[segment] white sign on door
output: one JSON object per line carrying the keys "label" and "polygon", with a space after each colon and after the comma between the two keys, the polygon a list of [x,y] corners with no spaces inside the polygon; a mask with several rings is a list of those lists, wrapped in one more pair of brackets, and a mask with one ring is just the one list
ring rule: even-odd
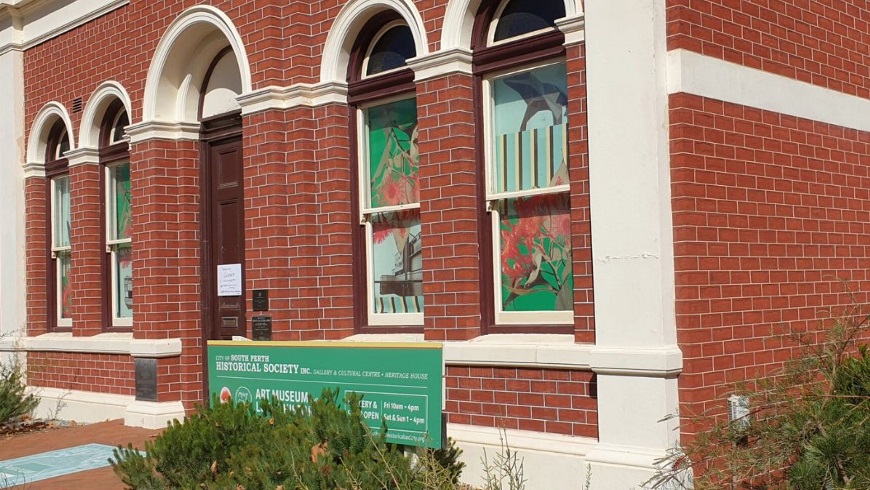
{"label": "white sign on door", "polygon": [[242,293],[242,273],[241,264],[237,263],[235,264],[225,264],[217,266],[217,274],[218,278],[217,282],[218,296],[240,296]]}

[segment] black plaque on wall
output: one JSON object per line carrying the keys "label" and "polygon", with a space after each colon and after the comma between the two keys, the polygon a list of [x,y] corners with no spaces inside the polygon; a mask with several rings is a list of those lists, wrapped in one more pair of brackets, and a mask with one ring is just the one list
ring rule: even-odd
{"label": "black plaque on wall", "polygon": [[252,301],[253,305],[253,311],[268,311],[269,307],[268,290],[253,290],[253,297]]}
{"label": "black plaque on wall", "polygon": [[135,396],[136,400],[145,401],[158,401],[157,392],[157,359],[149,358],[134,358],[135,385]]}
{"label": "black plaque on wall", "polygon": [[252,319],[252,336],[254,341],[272,341],[272,318],[268,316],[254,316]]}

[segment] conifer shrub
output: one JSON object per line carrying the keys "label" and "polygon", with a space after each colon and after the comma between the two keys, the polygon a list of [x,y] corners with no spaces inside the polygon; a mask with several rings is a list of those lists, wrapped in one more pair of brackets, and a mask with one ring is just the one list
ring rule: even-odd
{"label": "conifer shrub", "polygon": [[22,417],[29,414],[37,407],[39,400],[31,394],[26,393],[23,378],[23,374],[19,364],[0,364],[0,427],[16,421]]}
{"label": "conifer shrub", "polygon": [[[853,301],[852,305],[832,320],[832,324],[819,338],[811,333],[789,333],[799,352],[778,374],[735,385],[735,392],[746,398],[750,412],[744,419],[717,423],[683,447],[677,447],[659,462],[657,475],[645,483],[648,488],[663,489],[690,488],[696,489],[815,490],[870,489],[870,349],[866,344],[870,334],[870,316],[864,306]],[[686,479],[685,474],[693,468],[695,479]]]}
{"label": "conifer shrub", "polygon": [[445,467],[435,459],[434,452],[423,451],[421,455],[413,456],[386,442],[386,429],[375,437],[363,422],[358,396],[350,393],[343,408],[339,402],[337,390],[324,390],[323,395],[306,407],[287,407],[277,400],[260,400],[260,415],[250,403],[212,403],[212,407],[201,407],[182,424],[175,420],[155,441],[146,443],[145,456],[131,447],[117,448],[110,462],[123,483],[132,489],[200,488],[219,489],[394,490],[454,489],[462,463],[457,460],[458,450],[441,456],[450,467]]}

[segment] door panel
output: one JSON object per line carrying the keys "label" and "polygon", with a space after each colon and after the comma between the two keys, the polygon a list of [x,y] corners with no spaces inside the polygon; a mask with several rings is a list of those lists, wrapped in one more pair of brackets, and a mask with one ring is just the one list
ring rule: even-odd
{"label": "door panel", "polygon": [[[209,208],[211,220],[209,243],[211,259],[212,289],[212,323],[210,331],[210,339],[229,339],[234,335],[244,336],[246,332],[244,273],[244,209],[242,171],[242,156],[241,137],[207,143],[209,150],[209,166],[207,170],[210,174],[211,188]],[[217,270],[219,265],[241,264],[241,296],[218,296],[219,282]]]}

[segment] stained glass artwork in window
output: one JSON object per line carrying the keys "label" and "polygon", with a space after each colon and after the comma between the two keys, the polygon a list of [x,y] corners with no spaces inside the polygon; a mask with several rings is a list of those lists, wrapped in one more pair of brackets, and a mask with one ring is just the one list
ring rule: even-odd
{"label": "stained glass artwork in window", "polygon": [[112,279],[113,315],[115,319],[132,317],[132,267],[131,226],[132,217],[131,198],[130,163],[126,163],[119,165],[107,167],[108,178],[107,183],[108,192],[107,201],[109,220],[107,228],[107,241],[110,247],[111,257],[110,256]]}
{"label": "stained glass artwork in window", "polygon": [[371,268],[373,279],[373,313],[418,313],[423,311],[421,230],[420,214],[417,208],[396,212],[377,213],[372,216]]}
{"label": "stained glass artwork in window", "polygon": [[551,187],[568,183],[566,162],[567,150],[567,76],[565,64],[561,63],[542,67],[493,79],[491,85],[493,108],[492,112],[494,132],[491,143],[494,160],[490,165],[494,192],[499,193]]}
{"label": "stained glass artwork in window", "polygon": [[54,226],[53,235],[53,248],[70,247],[71,216],[70,199],[69,176],[64,176],[53,178],[54,184],[53,215],[52,220]]}
{"label": "stained glass artwork in window", "polygon": [[112,239],[119,240],[131,238],[130,232],[132,215],[131,206],[130,167],[128,163],[110,168],[113,198],[112,203],[114,213],[114,226]]}
{"label": "stained glass artwork in window", "polygon": [[417,116],[416,99],[412,98],[372,107],[366,110],[366,116],[368,132],[368,158],[369,164],[368,173],[370,193],[369,207],[373,208],[414,203],[419,202],[419,188],[417,180],[419,160],[417,141]]}
{"label": "stained glass artwork in window", "polygon": [[423,307],[422,280],[421,229],[419,208],[376,211],[380,209],[419,203],[417,127],[416,99],[411,98],[372,107],[366,110],[368,161],[366,178],[368,206],[372,210],[369,216],[371,239],[370,274],[373,282],[370,286],[374,303],[372,307],[374,313],[421,313]]}
{"label": "stained glass artwork in window", "polygon": [[405,66],[408,58],[412,58],[416,55],[414,39],[410,28],[406,25],[398,25],[389,29],[380,36],[373,45],[366,64],[366,75],[373,75]]}
{"label": "stained glass artwork in window", "polygon": [[493,40],[497,42],[555,26],[555,20],[566,16],[563,0],[511,0],[504,8],[496,26]]}
{"label": "stained glass artwork in window", "polygon": [[564,311],[573,309],[573,274],[571,244],[571,221],[567,193],[538,195],[502,201],[500,227],[501,311]]}
{"label": "stained glass artwork in window", "polygon": [[72,299],[70,282],[71,257],[68,251],[57,252],[57,259],[59,272],[59,276],[60,314],[60,319],[70,319],[71,315]]}
{"label": "stained glass artwork in window", "polygon": [[116,290],[114,293],[115,301],[115,316],[118,318],[127,318],[132,317],[132,303],[133,299],[132,292],[132,248],[128,245],[126,246],[117,246],[115,253],[115,262],[114,266],[115,270],[116,278],[114,282]]}

